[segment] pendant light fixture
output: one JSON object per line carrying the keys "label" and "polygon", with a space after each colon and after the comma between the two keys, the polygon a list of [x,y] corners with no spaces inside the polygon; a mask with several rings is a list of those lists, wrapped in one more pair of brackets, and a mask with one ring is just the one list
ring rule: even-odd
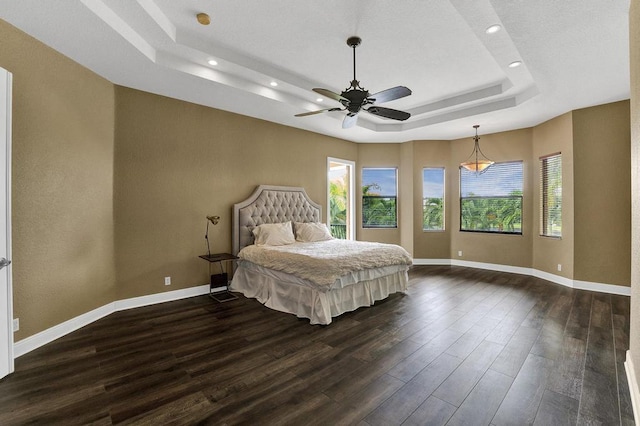
{"label": "pendant light fixture", "polygon": [[479,144],[479,140],[478,131],[479,125],[474,125],[476,133],[474,138],[474,148],[472,152],[467,161],[460,163],[460,166],[468,170],[477,174],[480,174],[487,170],[494,162],[490,160],[484,155],[480,149]]}

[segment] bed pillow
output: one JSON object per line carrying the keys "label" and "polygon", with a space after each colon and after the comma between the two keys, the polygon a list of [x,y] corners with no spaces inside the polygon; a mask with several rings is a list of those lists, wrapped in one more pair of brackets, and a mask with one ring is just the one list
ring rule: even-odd
{"label": "bed pillow", "polygon": [[290,221],[283,223],[263,224],[254,228],[252,232],[253,232],[255,239],[255,244],[259,246],[261,245],[278,246],[291,244],[295,242],[295,238],[293,234],[291,223]]}
{"label": "bed pillow", "polygon": [[333,239],[332,235],[327,227],[324,223],[314,222],[303,223],[299,222],[295,222],[296,240],[300,242],[309,242],[324,241]]}

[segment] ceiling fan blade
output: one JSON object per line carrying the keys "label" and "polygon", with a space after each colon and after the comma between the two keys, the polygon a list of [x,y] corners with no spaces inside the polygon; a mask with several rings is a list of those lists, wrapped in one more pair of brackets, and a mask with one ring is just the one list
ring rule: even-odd
{"label": "ceiling fan blade", "polygon": [[356,114],[348,113],[345,117],[342,124],[342,128],[344,129],[353,127],[356,124],[358,116],[356,112]]}
{"label": "ceiling fan blade", "polygon": [[406,112],[393,109],[376,106],[372,106],[366,110],[370,113],[386,118],[402,121],[406,120],[412,115]]}
{"label": "ceiling fan blade", "polygon": [[329,109],[325,109],[313,111],[302,113],[296,114],[295,117],[301,117],[313,115],[325,112],[340,111],[344,109],[338,108],[327,108]]}
{"label": "ceiling fan blade", "polygon": [[349,101],[348,99],[338,94],[327,89],[317,88],[313,88],[313,91],[322,95],[326,97],[340,102],[341,101]]}
{"label": "ceiling fan blade", "polygon": [[368,99],[372,100],[372,102],[382,103],[387,102],[408,96],[412,94],[411,90],[404,86],[397,86],[392,88],[384,90],[380,92],[370,95]]}

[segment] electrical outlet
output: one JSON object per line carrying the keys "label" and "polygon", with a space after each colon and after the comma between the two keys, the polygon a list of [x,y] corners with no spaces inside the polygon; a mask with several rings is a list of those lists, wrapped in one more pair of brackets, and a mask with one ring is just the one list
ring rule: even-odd
{"label": "electrical outlet", "polygon": [[171,285],[171,277],[165,277],[164,280],[164,284],[168,286],[169,285]]}
{"label": "electrical outlet", "polygon": [[14,320],[13,318],[13,332],[15,332],[19,331],[19,318],[15,318]]}
{"label": "electrical outlet", "polygon": [[458,256],[461,257],[462,257],[463,253],[461,250],[459,251],[458,252]]}
{"label": "electrical outlet", "polygon": [[560,271],[562,271],[562,265],[560,264],[557,265],[557,270]]}

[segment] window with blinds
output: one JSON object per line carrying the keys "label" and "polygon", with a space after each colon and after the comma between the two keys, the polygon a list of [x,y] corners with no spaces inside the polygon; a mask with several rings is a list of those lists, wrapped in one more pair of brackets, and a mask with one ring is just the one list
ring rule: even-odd
{"label": "window with blinds", "polygon": [[480,175],[460,167],[460,230],[463,231],[512,234],[522,234],[523,177],[523,161],[495,163]]}
{"label": "window with blinds", "polygon": [[540,211],[540,224],[541,228],[540,235],[550,237],[562,237],[562,160],[561,153],[557,153],[539,158],[541,180],[540,185],[541,190]]}
{"label": "window with blinds", "polygon": [[423,231],[441,231],[445,229],[444,211],[445,205],[444,190],[445,168],[423,168]]}

